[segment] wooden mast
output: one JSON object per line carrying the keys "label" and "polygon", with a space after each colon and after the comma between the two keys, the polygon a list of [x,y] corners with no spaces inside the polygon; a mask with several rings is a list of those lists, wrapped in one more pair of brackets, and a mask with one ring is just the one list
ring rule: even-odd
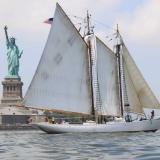
{"label": "wooden mast", "polygon": [[116,49],[116,53],[118,68],[118,73],[119,87],[120,102],[120,106],[121,116],[123,116],[123,95],[122,84],[122,80],[121,76],[122,78],[121,65],[122,65],[121,62],[121,56],[120,52],[121,46],[121,42],[118,42],[118,37],[120,36],[118,27],[118,23],[117,25],[117,31],[116,32],[117,36],[116,34],[117,40]]}
{"label": "wooden mast", "polygon": [[[93,91],[93,86],[92,88],[93,84],[92,75],[92,71],[91,66],[92,68],[91,52],[91,44],[89,39],[88,43],[88,47],[89,53],[88,51],[89,55],[89,68],[90,78],[91,88],[91,92],[92,106],[92,114],[95,120],[95,111],[94,106]],[[90,19],[88,9],[87,12],[87,35],[88,37],[91,33],[90,26]]]}
{"label": "wooden mast", "polygon": [[96,92],[95,90],[95,77],[94,73],[95,74],[93,70],[93,67],[95,67],[94,64],[95,66],[94,62],[95,64],[94,60],[95,62],[94,56],[95,56],[93,52],[93,48],[92,44],[93,45],[91,41],[90,37],[93,33],[93,32],[90,20],[90,16],[88,10],[87,11],[87,36],[89,37],[88,40],[89,57],[89,66],[90,72],[89,70],[90,74],[91,87],[92,103],[92,114],[94,118],[94,119],[98,124],[99,120],[98,112],[97,103],[97,95],[95,97],[95,94],[97,94],[97,90]]}

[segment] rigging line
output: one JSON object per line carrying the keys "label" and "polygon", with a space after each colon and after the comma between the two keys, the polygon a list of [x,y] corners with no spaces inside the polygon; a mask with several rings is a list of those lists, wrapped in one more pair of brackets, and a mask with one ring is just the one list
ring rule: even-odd
{"label": "rigging line", "polygon": [[[93,18],[91,18],[92,20],[99,24],[100,24],[106,28],[116,31],[116,29],[112,29],[114,28],[101,22]],[[85,18],[73,15],[67,15],[69,16],[83,20],[85,19]]]}
{"label": "rigging line", "polygon": [[106,28],[116,31],[117,30],[112,27],[101,22],[97,20],[92,18],[96,23],[100,24]]}
{"label": "rigging line", "polygon": [[67,16],[72,17],[83,20],[85,19],[82,17],[77,16],[73,15],[67,15]]}
{"label": "rigging line", "polygon": [[74,23],[74,25],[80,25],[81,27],[82,23]]}

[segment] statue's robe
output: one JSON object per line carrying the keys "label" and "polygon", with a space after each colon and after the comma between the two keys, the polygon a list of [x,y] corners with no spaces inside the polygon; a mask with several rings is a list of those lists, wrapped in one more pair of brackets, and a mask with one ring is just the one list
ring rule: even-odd
{"label": "statue's robe", "polygon": [[19,65],[19,50],[17,46],[16,45],[10,46],[12,45],[7,45],[7,55],[8,65],[8,69],[9,75],[17,75],[18,77]]}

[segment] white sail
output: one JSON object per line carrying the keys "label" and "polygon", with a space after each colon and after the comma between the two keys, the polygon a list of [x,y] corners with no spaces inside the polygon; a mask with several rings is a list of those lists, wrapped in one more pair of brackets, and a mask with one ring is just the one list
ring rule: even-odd
{"label": "white sail", "polygon": [[92,91],[93,103],[94,113],[97,118],[98,115],[102,115],[101,104],[101,100],[100,96],[99,85],[97,71],[97,51],[96,36],[93,34],[90,35],[85,37],[86,41],[87,42],[90,49],[89,48],[90,62],[90,70],[92,82]]}
{"label": "white sail", "polygon": [[128,99],[128,102],[129,106],[125,106],[124,104],[124,111],[134,112],[138,113],[142,113],[143,112],[143,108],[140,102],[140,100],[137,93],[136,89],[130,75],[126,64],[124,59],[123,63],[124,67],[123,66],[124,70],[125,80],[126,84],[125,82],[125,87],[122,88],[125,88],[126,86],[126,95]]}
{"label": "white sail", "polygon": [[119,100],[118,90],[117,73],[117,66],[116,57],[114,53],[101,41],[97,38],[97,70],[99,86],[101,102],[102,115],[120,115]]}
{"label": "white sail", "polygon": [[42,56],[36,72],[31,83],[24,99],[24,105],[41,108],[51,108],[56,110],[74,112],[78,113],[91,114],[91,102],[89,74],[88,63],[88,52],[86,44],[74,26],[59,5],[57,5],[54,18],[46,45]]}
{"label": "white sail", "polygon": [[139,70],[131,56],[128,51],[124,44],[123,43],[122,48],[125,72],[126,82],[127,92],[130,105],[132,111],[137,112],[142,112],[143,110],[143,108],[160,108],[160,104],[146,82]]}

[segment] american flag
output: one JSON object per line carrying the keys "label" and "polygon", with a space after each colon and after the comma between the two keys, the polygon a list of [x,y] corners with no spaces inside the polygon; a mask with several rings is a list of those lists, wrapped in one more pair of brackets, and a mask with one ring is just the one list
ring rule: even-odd
{"label": "american flag", "polygon": [[50,18],[46,20],[45,19],[44,23],[51,24],[52,24],[53,20],[53,18]]}

